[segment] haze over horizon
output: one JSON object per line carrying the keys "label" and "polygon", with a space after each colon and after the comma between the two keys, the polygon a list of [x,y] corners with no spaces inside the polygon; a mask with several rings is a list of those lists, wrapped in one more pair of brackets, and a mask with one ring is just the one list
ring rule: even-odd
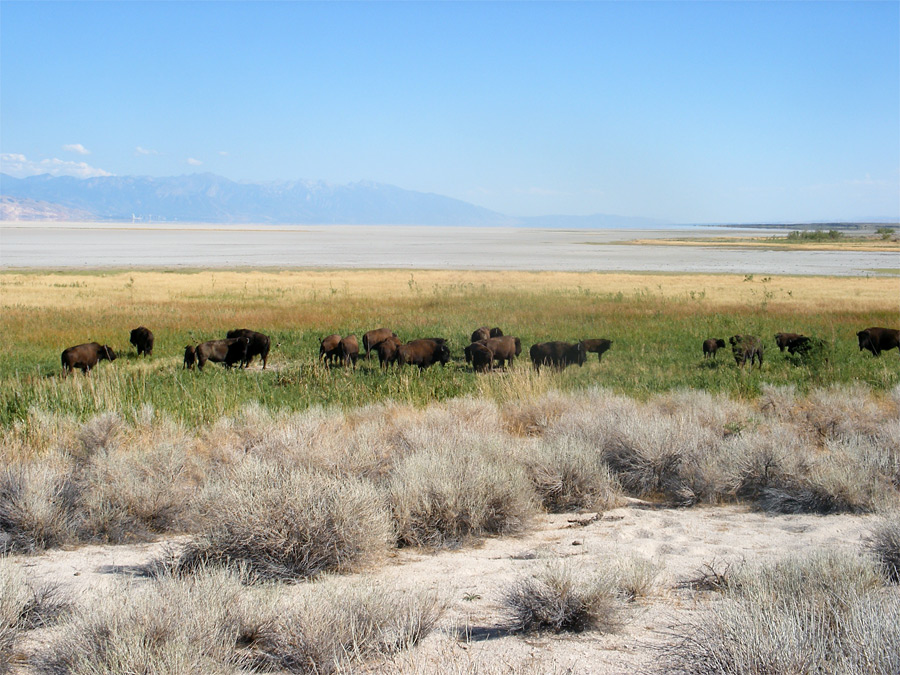
{"label": "haze over horizon", "polygon": [[451,197],[511,216],[615,214],[681,222],[800,222],[900,216],[900,4],[889,2],[778,3],[172,3],[4,2],[0,24],[0,170],[11,175],[168,176],[205,172],[248,182],[311,180],[339,184],[370,181]]}

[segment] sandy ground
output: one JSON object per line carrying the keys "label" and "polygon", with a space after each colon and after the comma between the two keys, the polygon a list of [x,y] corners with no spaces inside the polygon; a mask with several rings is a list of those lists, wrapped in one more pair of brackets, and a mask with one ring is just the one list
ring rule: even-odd
{"label": "sandy ground", "polygon": [[679,249],[647,243],[637,246],[620,246],[623,241],[638,239],[649,241],[689,236],[746,237],[759,232],[753,230],[700,228],[656,230],[572,230],[556,229],[386,226],[246,226],[158,224],[151,227],[82,223],[56,224],[0,223],[0,268],[130,268],[141,267],[194,268],[198,267],[440,269],[477,270],[625,271],[762,274],[863,275],[879,269],[897,269],[900,258],[896,252],[836,251],[791,251],[680,245]]}
{"label": "sandy ground", "polygon": [[[571,520],[590,521],[590,515],[541,515],[524,536],[487,539],[478,546],[433,553],[414,550],[399,550],[381,565],[358,575],[370,583],[434,589],[450,603],[437,629],[418,648],[376,668],[381,672],[554,673],[633,673],[652,668],[661,647],[673,640],[672,632],[696,618],[706,604],[715,601],[715,593],[677,588],[678,582],[697,577],[703,565],[768,560],[791,554],[824,549],[860,549],[875,516],[766,515],[737,506],[660,509],[637,503],[610,511],[584,526]],[[550,561],[564,558],[596,568],[628,556],[650,560],[659,572],[648,596],[628,605],[625,624],[614,634],[583,633],[578,635],[511,635],[503,629],[505,619],[499,601],[508,586]],[[131,546],[90,546],[16,558],[33,584],[54,583],[79,602],[88,603],[98,590],[119,583],[149,583],[134,572],[175,541]]]}

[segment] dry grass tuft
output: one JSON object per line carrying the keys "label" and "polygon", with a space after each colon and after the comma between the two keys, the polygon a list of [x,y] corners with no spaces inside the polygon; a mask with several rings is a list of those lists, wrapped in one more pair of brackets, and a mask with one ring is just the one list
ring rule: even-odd
{"label": "dry grass tuft", "polygon": [[394,541],[394,534],[387,511],[378,492],[370,483],[356,479],[338,478],[306,470],[289,470],[248,457],[227,478],[209,486],[203,498],[203,518],[197,538],[186,546],[174,563],[174,571],[180,573],[193,571],[207,564],[245,567],[252,576],[259,579],[295,579],[312,577],[323,572],[348,572],[387,549]]}
{"label": "dry grass tuft", "polygon": [[614,631],[621,624],[621,609],[616,584],[612,577],[569,565],[557,564],[546,566],[534,575],[520,580],[509,588],[502,599],[502,604],[507,614],[509,629],[516,632],[528,633],[542,630],[581,632],[587,630],[606,632]]}
{"label": "dry grass tuft", "polygon": [[876,526],[868,539],[866,547],[876,560],[885,576],[891,583],[900,584],[900,513],[894,512]]}

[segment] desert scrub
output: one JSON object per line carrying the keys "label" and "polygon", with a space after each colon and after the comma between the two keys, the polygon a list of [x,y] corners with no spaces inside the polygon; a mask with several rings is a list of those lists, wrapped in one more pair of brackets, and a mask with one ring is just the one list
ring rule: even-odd
{"label": "desert scrub", "polygon": [[186,573],[208,564],[243,567],[257,579],[298,579],[312,577],[323,572],[349,572],[393,545],[395,537],[388,511],[375,487],[363,480],[330,476],[317,471],[289,470],[249,456],[228,474],[208,486],[201,500],[201,522],[195,537],[172,562],[175,573]]}
{"label": "desert scrub", "polygon": [[587,630],[610,632],[616,629],[622,622],[622,608],[615,580],[611,574],[570,564],[557,562],[547,564],[541,569],[513,583],[504,593],[501,604],[506,614],[508,630],[524,633],[548,630],[558,632],[564,631],[579,632]]}
{"label": "desert scrub", "polygon": [[474,537],[515,533],[521,531],[536,511],[534,493],[525,471],[503,446],[494,439],[458,431],[452,435],[436,436],[426,435],[412,439],[418,448],[401,459],[392,471],[386,488],[400,544],[426,547],[459,545]]}
{"label": "desert scrub", "polygon": [[866,545],[868,552],[873,556],[886,578],[893,584],[900,584],[900,511],[891,513],[876,525],[868,539]]}
{"label": "desert scrub", "polygon": [[765,565],[744,566],[734,572],[727,583],[719,587],[723,595],[697,620],[680,631],[680,641],[666,649],[659,672],[704,675],[708,673],[800,673],[883,674],[896,673],[900,665],[900,601],[884,585],[884,580],[868,559],[849,553],[819,553],[802,557],[793,557]]}
{"label": "desert scrub", "polygon": [[136,587],[124,584],[93,597],[53,634],[49,646],[39,654],[36,665],[39,672],[77,675],[99,673],[193,673],[278,672],[329,674],[377,657],[413,647],[429,633],[443,611],[443,604],[432,593],[335,581],[286,588],[278,584],[246,586],[246,571],[202,568],[189,577],[162,576]]}

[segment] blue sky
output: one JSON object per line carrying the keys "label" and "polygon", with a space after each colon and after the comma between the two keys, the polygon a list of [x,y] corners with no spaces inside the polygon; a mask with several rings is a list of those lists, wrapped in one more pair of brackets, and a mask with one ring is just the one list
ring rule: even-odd
{"label": "blue sky", "polygon": [[731,222],[823,220],[900,215],[900,2],[497,2],[337,2],[4,2],[0,3],[0,168],[9,174],[132,175],[166,176],[208,171],[236,180],[264,181],[308,179],[340,183],[368,180],[455,197],[512,215],[611,213],[686,222]]}

